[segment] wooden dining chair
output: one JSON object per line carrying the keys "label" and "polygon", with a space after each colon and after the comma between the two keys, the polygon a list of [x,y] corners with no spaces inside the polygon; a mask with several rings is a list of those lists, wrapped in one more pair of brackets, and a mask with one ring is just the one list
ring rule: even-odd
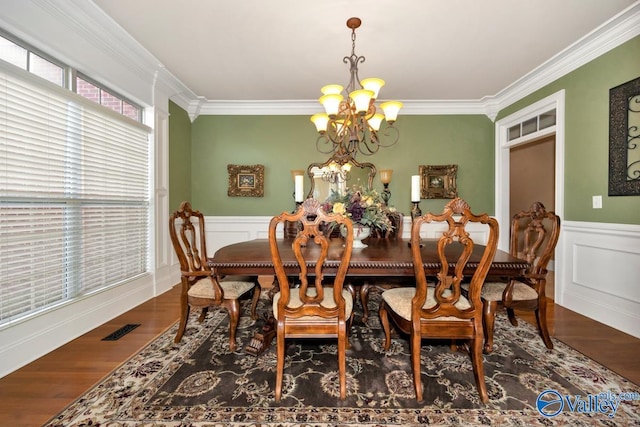
{"label": "wooden dining chair", "polygon": [[185,331],[191,307],[197,307],[202,310],[199,318],[199,322],[203,322],[209,307],[224,307],[229,313],[230,320],[229,331],[229,347],[232,352],[237,348],[236,337],[236,331],[240,315],[240,308],[239,299],[253,289],[253,296],[251,308],[251,315],[253,319],[257,319],[256,309],[260,294],[260,287],[256,282],[243,277],[230,276],[222,278],[213,273],[207,265],[207,256],[205,234],[205,223],[203,213],[193,209],[188,201],[183,201],[176,212],[171,215],[169,222],[171,240],[180,264],[181,272],[181,310],[179,327],[175,337],[175,342],[179,343]]}
{"label": "wooden dining chair", "polygon": [[547,300],[545,291],[548,264],[554,253],[560,231],[560,217],[551,211],[547,211],[542,203],[535,201],[528,210],[519,212],[514,215],[511,223],[510,254],[518,258],[527,260],[530,264],[524,276],[507,280],[494,280],[488,279],[482,289],[481,296],[484,307],[485,343],[484,350],[486,354],[493,351],[494,329],[494,324],[497,311],[504,307],[507,311],[509,319],[512,325],[517,326],[517,321],[514,310],[521,310],[534,311],[539,332],[547,348],[553,349],[553,344],[548,331],[546,310]]}
{"label": "wooden dining chair", "polygon": [[[402,277],[385,277],[383,278],[369,278],[363,279],[359,289],[359,296],[363,311],[362,322],[364,323],[368,322],[369,312],[368,304],[370,291],[375,289],[380,290],[384,290],[402,286],[412,286],[413,280]],[[387,214],[392,227],[384,231],[376,230],[373,237],[386,239],[390,240],[394,240],[402,238],[404,221],[404,214],[396,211],[392,212],[390,210]]]}
{"label": "wooden dining chair", "polygon": [[[277,324],[276,330],[277,356],[275,398],[277,403],[281,400],[284,365],[285,361],[285,338],[337,338],[340,391],[341,400],[346,397],[346,350],[348,346],[348,330],[351,323],[353,311],[353,295],[343,287],[352,252],[353,238],[353,226],[351,220],[345,216],[325,213],[317,200],[310,198],[305,200],[295,214],[284,212],[270,221],[268,234],[271,254],[280,290],[273,297],[273,311]],[[297,236],[293,239],[292,248],[297,262],[299,287],[292,287],[291,278],[287,275],[280,253],[276,232],[277,226],[287,221],[299,221],[300,227]],[[345,240],[338,253],[339,263],[335,277],[330,284],[325,282],[325,265],[329,252],[330,237],[324,233],[322,225],[333,222],[347,228]]]}
{"label": "wooden dining chair", "polygon": [[[421,378],[421,340],[435,338],[468,341],[467,347],[471,358],[476,385],[482,402],[486,402],[488,398],[482,361],[483,328],[482,323],[482,303],[480,299],[480,291],[496,251],[498,235],[498,222],[486,214],[474,215],[464,200],[456,198],[446,205],[443,213],[438,215],[428,213],[413,220],[411,236],[411,246],[415,277],[415,286],[391,289],[383,292],[379,313],[385,336],[384,349],[389,350],[391,342],[390,318],[399,330],[410,336],[411,360],[416,400],[423,401],[423,390]],[[447,222],[448,228],[438,240],[437,253],[441,265],[435,286],[428,286],[421,249],[421,230],[424,225],[434,222]],[[481,223],[487,225],[488,240],[482,251],[482,256],[471,277],[468,297],[463,296],[461,290],[464,269],[474,249],[474,243],[465,227],[469,223]]]}

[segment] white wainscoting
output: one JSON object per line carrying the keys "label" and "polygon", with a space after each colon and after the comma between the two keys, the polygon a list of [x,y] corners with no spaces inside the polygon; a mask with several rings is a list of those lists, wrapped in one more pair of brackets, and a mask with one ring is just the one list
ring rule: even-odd
{"label": "white wainscoting", "polygon": [[636,337],[640,338],[640,225],[634,225],[564,221],[561,226],[561,243],[556,250],[561,250],[562,265],[556,265],[555,302],[567,308]]}
{"label": "white wainscoting", "polygon": [[[555,270],[555,303],[634,336],[640,338],[640,226],[634,225],[595,223],[564,221],[561,227],[561,235],[557,250]],[[226,245],[257,238],[266,238],[270,217],[259,216],[247,217],[211,216],[206,218],[208,251],[211,256],[218,249]],[[486,226],[471,224],[469,228],[471,238],[480,243],[486,243]],[[423,237],[434,238],[444,229],[442,225],[430,225],[425,228]],[[411,218],[407,215],[404,220],[403,238],[410,238]]]}
{"label": "white wainscoting", "polygon": [[[263,216],[242,216],[238,217],[228,216],[205,216],[206,228],[207,250],[209,256],[212,256],[221,247],[231,244],[254,239],[268,239],[268,228],[271,217]],[[487,239],[487,227],[480,224],[469,224],[468,229],[473,240],[481,244],[485,243]],[[426,238],[434,238],[438,236],[441,231],[446,230],[446,226],[442,224],[426,225],[423,229],[422,236]],[[403,238],[409,239],[411,231],[411,218],[405,215],[403,227]]]}

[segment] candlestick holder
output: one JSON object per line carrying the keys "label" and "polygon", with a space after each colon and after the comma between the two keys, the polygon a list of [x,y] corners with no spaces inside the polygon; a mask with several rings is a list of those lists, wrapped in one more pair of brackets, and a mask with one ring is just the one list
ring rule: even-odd
{"label": "candlestick holder", "polygon": [[380,171],[380,179],[384,187],[384,189],[381,194],[381,198],[388,207],[388,202],[391,196],[391,193],[388,188],[390,183],[393,171],[392,169],[384,169]]}
{"label": "candlestick holder", "polygon": [[417,202],[411,202],[413,203],[413,207],[411,211],[412,220],[414,218],[416,218],[422,216],[422,212],[419,206],[419,201],[415,201]]}
{"label": "candlestick holder", "polygon": [[390,183],[383,183],[384,188],[381,194],[381,197],[385,204],[386,205],[388,206],[388,202],[391,196],[391,193],[388,188],[389,184]]}

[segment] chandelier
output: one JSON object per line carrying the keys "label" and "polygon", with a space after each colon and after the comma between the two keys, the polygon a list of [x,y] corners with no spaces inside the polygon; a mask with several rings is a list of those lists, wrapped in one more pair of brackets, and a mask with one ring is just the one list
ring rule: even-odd
{"label": "chandelier", "polygon": [[314,114],[311,119],[320,135],[315,143],[318,151],[327,154],[332,154],[334,158],[355,158],[355,154],[359,152],[365,155],[371,155],[377,152],[380,147],[388,147],[398,142],[400,132],[393,125],[402,106],[402,102],[394,101],[382,102],[379,107],[385,114],[381,114],[375,104],[379,91],[385,83],[381,78],[368,78],[360,80],[358,74],[358,63],[365,62],[365,56],[356,56],[355,51],[356,29],[360,27],[362,21],[355,16],[347,20],[347,27],[351,29],[352,48],[351,55],[344,57],[343,62],[350,64],[350,79],[345,91],[341,85],[333,84],[327,85],[321,88],[322,96],[318,99],[325,109],[325,113]]}

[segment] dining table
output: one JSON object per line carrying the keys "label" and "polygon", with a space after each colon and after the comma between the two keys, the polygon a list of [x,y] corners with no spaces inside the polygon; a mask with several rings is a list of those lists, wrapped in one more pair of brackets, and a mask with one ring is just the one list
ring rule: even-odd
{"label": "dining table", "polygon": [[[368,247],[353,250],[347,274],[348,277],[414,277],[414,270],[410,240],[402,239],[369,238],[364,241]],[[268,239],[255,239],[225,246],[217,250],[213,256],[207,260],[208,265],[217,275],[275,275]],[[488,273],[489,276],[518,277],[530,266],[526,260],[517,258],[502,250],[497,250]],[[437,239],[422,239],[420,243],[424,269],[427,275],[434,275],[439,272],[441,265],[437,252]],[[293,238],[283,238],[278,240],[278,246],[286,272],[293,276],[298,274],[299,268],[292,247]],[[330,246],[324,272],[325,276],[335,275],[338,266],[344,240],[338,237],[330,239]],[[472,274],[477,267],[485,247],[476,243],[465,269],[465,274]],[[448,259],[457,259],[456,245],[449,245],[446,254]],[[311,243],[304,249],[308,251],[319,251],[318,245]],[[308,267],[314,267],[313,263],[309,263]]]}
{"label": "dining table", "polygon": [[[361,279],[379,277],[414,277],[411,241],[407,239],[368,238],[364,241],[367,247],[353,250],[346,278],[354,282]],[[207,264],[218,277],[229,276],[276,276],[268,239],[255,239],[227,245],[217,250],[213,256],[207,260]],[[513,256],[507,252],[497,249],[487,276],[516,277],[521,276],[530,265],[527,261]],[[441,263],[437,253],[437,239],[424,238],[419,243],[426,276],[434,276],[440,271]],[[271,316],[260,331],[256,333],[250,342],[245,348],[246,352],[257,355],[263,352],[270,344],[275,335],[275,323]],[[281,238],[277,243],[287,276],[296,277],[299,273],[300,269],[292,248],[293,238]],[[325,278],[336,274],[344,240],[338,237],[330,240],[329,252],[324,264]],[[484,249],[482,245],[474,244],[473,252],[465,268],[465,275],[472,275],[479,263]],[[453,268],[459,250],[458,245],[450,245],[445,253],[448,259],[452,260],[449,267]],[[319,251],[319,247],[311,241],[303,250],[308,251]],[[308,261],[307,266],[312,269],[316,264]],[[310,255],[304,259],[317,259]]]}

